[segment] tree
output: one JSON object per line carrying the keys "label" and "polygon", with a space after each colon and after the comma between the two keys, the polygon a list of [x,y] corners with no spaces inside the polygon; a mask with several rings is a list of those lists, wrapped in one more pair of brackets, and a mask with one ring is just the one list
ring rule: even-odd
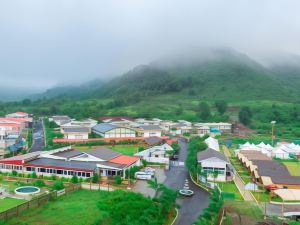
{"label": "tree", "polygon": [[199,115],[202,120],[207,120],[211,115],[211,113],[209,105],[205,102],[201,102],[199,105]]}
{"label": "tree", "polygon": [[240,111],[239,112],[239,121],[245,125],[249,125],[251,122],[252,115],[251,111],[249,107],[242,107]]}
{"label": "tree", "polygon": [[213,171],[214,185],[216,185],[216,178],[217,178],[219,173],[217,172],[219,171],[215,170]]}
{"label": "tree", "polygon": [[217,101],[215,104],[215,105],[217,109],[220,114],[224,114],[225,113],[227,108],[227,104],[226,101],[222,100],[221,101]]}
{"label": "tree", "polygon": [[114,176],[114,183],[118,185],[122,184],[122,180],[121,176],[117,175],[118,176]]}
{"label": "tree", "polygon": [[74,183],[78,183],[79,181],[77,176],[75,175],[73,175],[71,179],[71,182]]}
{"label": "tree", "polygon": [[159,191],[163,189],[164,187],[164,185],[159,183],[158,182],[157,178],[155,176],[154,180],[149,180],[148,182],[148,186],[153,189],[155,190],[155,197],[157,196],[158,192]]}
{"label": "tree", "polygon": [[64,189],[64,185],[62,181],[60,180],[56,180],[54,184],[53,185],[53,189],[56,190],[60,190]]}
{"label": "tree", "polygon": [[96,173],[94,173],[92,179],[92,183],[98,183],[99,177],[100,176]]}

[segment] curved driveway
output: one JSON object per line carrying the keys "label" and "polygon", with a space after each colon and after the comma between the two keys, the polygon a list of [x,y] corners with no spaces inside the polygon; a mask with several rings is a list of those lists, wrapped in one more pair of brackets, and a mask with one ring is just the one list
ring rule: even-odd
{"label": "curved driveway", "polygon": [[[179,214],[177,219],[175,223],[177,225],[189,225],[193,223],[200,214],[204,208],[208,206],[210,194],[206,190],[201,189],[197,186],[190,180],[188,171],[185,166],[171,166],[169,171],[166,171],[166,175],[167,177],[165,181],[165,185],[170,187],[176,190],[182,189],[187,178],[189,181],[189,185],[190,189],[194,191],[195,194],[190,198],[180,197],[177,199],[177,203],[180,205]],[[184,163],[187,155],[187,144],[184,139],[180,139],[179,142],[180,148],[179,157],[179,161]]]}

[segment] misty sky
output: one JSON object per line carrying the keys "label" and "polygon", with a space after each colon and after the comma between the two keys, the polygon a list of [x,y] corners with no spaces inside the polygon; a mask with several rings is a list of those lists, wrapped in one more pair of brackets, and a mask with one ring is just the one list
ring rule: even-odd
{"label": "misty sky", "polygon": [[0,86],[13,86],[37,88],[46,88],[57,85],[65,85],[77,83],[95,78],[109,77],[120,74],[139,64],[147,63],[163,56],[182,49],[204,46],[228,46],[256,57],[269,50],[284,51],[300,54],[300,1],[278,0],[251,0],[219,1],[209,0],[205,1],[173,0],[57,0],[0,0]]}

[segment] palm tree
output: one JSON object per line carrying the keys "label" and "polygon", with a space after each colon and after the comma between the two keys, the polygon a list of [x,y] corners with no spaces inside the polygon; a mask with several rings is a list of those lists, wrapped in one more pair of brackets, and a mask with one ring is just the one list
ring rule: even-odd
{"label": "palm tree", "polygon": [[165,187],[163,184],[159,183],[158,182],[156,177],[155,176],[154,180],[149,180],[148,182],[148,186],[153,189],[155,190],[155,196],[153,197],[156,197],[159,191],[163,190]]}
{"label": "palm tree", "polygon": [[216,185],[216,181],[215,180],[218,176],[219,172],[216,170],[213,171],[214,185]]}
{"label": "palm tree", "polygon": [[198,164],[197,167],[197,174],[196,172],[197,176],[197,182],[199,182],[199,175],[203,174],[202,173],[202,168],[201,164]]}

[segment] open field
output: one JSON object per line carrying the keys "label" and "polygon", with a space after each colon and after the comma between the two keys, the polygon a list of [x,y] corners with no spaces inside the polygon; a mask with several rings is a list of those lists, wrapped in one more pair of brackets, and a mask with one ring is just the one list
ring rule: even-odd
{"label": "open field", "polygon": [[67,195],[54,201],[50,201],[41,207],[34,210],[28,210],[23,213],[18,217],[11,220],[9,220],[7,224],[18,224],[22,222],[28,224],[34,225],[45,224],[53,224],[75,225],[92,224],[98,220],[102,218],[101,212],[97,207],[97,203],[106,192],[88,191],[84,190],[80,190]]}
{"label": "open field", "polygon": [[287,167],[289,171],[292,176],[300,176],[300,162],[286,162],[288,161],[282,163],[285,165],[287,166],[285,167]]}

